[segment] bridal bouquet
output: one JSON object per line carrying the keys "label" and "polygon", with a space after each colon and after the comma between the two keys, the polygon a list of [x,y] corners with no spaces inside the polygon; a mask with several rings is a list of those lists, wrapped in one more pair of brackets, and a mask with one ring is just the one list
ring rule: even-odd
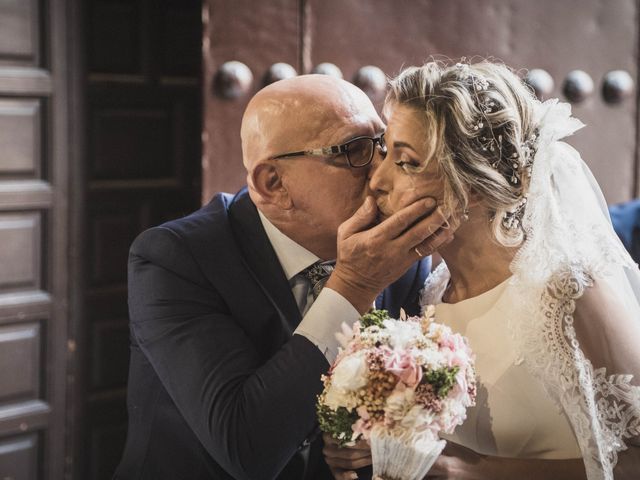
{"label": "bridal bouquet", "polygon": [[323,376],[324,390],[318,397],[317,410],[320,428],[346,447],[362,437],[371,444],[374,478],[401,480],[423,479],[445,446],[445,441],[439,439],[439,432],[450,433],[465,420],[467,408],[475,404],[475,384],[474,358],[465,338],[444,325],[434,322],[434,307],[428,307],[423,317],[391,319],[385,310],[377,310],[365,315],[350,329],[343,323],[343,331],[337,335],[343,347],[327,375]]}

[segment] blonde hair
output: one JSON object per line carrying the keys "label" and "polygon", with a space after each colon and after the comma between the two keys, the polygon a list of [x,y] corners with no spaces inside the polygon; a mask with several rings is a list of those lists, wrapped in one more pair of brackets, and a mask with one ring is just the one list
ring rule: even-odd
{"label": "blonde hair", "polygon": [[425,144],[428,155],[425,163],[410,172],[417,173],[425,169],[428,162],[435,159],[445,179],[445,206],[452,211],[455,204],[466,210],[469,201],[468,192],[475,192],[489,211],[492,230],[497,241],[506,246],[519,246],[524,236],[520,220],[524,212],[537,131],[533,119],[534,95],[515,73],[502,64],[483,61],[475,64],[458,64],[449,66],[440,62],[430,62],[421,67],[408,67],[391,81],[386,103],[395,103],[410,107],[424,117],[426,127]]}

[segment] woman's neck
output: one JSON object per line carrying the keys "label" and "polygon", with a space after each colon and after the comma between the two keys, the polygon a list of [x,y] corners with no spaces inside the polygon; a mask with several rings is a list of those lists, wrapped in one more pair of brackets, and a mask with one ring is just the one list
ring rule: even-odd
{"label": "woman's neck", "polygon": [[456,231],[454,241],[439,250],[439,254],[443,257],[451,275],[451,280],[442,300],[448,303],[454,303],[477,296],[490,290],[512,276],[509,267],[518,248],[503,247],[494,239],[486,210],[479,208],[475,208],[469,212],[469,220],[463,223]]}

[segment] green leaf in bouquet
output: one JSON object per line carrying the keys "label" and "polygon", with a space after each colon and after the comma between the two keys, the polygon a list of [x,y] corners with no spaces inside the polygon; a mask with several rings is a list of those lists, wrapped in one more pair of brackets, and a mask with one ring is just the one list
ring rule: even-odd
{"label": "green leaf in bouquet", "polygon": [[459,371],[459,366],[448,368],[444,368],[436,370],[426,371],[424,374],[422,382],[428,383],[432,385],[438,397],[441,398],[445,398],[456,383],[455,377]]}
{"label": "green leaf in bouquet", "polygon": [[333,410],[319,401],[317,404],[317,413],[320,429],[324,432],[330,434],[339,444],[342,447],[350,443],[353,435],[352,425],[356,422],[359,417],[356,411],[350,411],[346,408],[340,406],[337,410]]}
{"label": "green leaf in bouquet", "polygon": [[387,310],[372,309],[371,311],[363,315],[360,320],[360,324],[363,329],[372,326],[383,327],[383,321],[391,318]]}

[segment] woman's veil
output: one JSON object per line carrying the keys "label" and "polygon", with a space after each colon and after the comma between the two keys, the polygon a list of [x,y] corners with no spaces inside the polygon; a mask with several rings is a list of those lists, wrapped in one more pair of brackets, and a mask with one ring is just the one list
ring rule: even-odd
{"label": "woman's veil", "polygon": [[540,133],[534,160],[526,210],[522,222],[526,237],[511,266],[513,277],[511,283],[517,293],[522,314],[513,316],[510,327],[519,352],[532,373],[544,383],[548,392],[567,415],[582,451],[589,480],[612,479],[619,453],[627,448],[628,441],[640,434],[640,352],[640,324],[640,271],[613,230],[604,197],[594,177],[576,150],[561,140],[584,125],[572,116],[570,105],[551,100],[536,104],[536,118]]}

